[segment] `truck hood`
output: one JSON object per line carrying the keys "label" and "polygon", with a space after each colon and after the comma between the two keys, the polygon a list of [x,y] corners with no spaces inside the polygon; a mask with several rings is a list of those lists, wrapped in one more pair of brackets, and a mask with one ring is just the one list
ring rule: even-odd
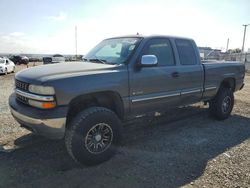
{"label": "truck hood", "polygon": [[97,74],[105,73],[113,71],[117,71],[117,67],[119,67],[119,65],[115,65],[103,64],[88,62],[64,62],[66,63],[61,63],[45,65],[38,66],[26,69],[17,73],[15,78],[21,81],[29,83],[40,84],[49,80],[52,80],[60,78],[64,78],[68,77],[84,75]]}

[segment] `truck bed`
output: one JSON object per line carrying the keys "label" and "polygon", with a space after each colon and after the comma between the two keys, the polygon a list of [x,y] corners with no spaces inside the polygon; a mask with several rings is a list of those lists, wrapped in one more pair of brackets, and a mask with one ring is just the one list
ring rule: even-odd
{"label": "truck bed", "polygon": [[242,87],[244,78],[245,66],[243,62],[229,61],[202,61],[202,64],[204,68],[204,88],[203,99],[209,98],[213,96],[217,93],[218,90],[222,80],[234,78],[233,83],[234,81],[235,89],[233,90],[237,91]]}

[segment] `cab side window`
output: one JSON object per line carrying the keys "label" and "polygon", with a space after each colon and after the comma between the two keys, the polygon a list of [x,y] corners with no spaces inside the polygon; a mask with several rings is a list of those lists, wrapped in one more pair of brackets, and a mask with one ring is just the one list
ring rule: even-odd
{"label": "cab side window", "polygon": [[194,48],[190,40],[182,39],[179,39],[175,40],[175,41],[178,52],[181,66],[182,65],[193,65],[197,64],[197,59],[195,53]]}
{"label": "cab side window", "polygon": [[158,62],[158,66],[168,66],[175,65],[174,57],[171,45],[169,40],[167,39],[162,39],[158,38],[160,39],[152,39],[148,42],[143,50],[143,55],[155,55],[157,58]]}

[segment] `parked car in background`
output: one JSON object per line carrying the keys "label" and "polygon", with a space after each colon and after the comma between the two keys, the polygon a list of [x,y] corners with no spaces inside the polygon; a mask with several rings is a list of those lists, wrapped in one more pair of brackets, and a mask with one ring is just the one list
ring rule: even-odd
{"label": "parked car in background", "polygon": [[29,58],[25,56],[15,55],[11,56],[8,58],[14,62],[14,64],[19,65],[19,64],[23,64],[27,65],[29,62]]}
{"label": "parked car in background", "polygon": [[29,62],[40,62],[42,60],[36,57],[30,57],[29,60]]}
{"label": "parked car in background", "polygon": [[52,57],[43,57],[43,64],[51,64],[52,62]]}
{"label": "parked car in background", "polygon": [[64,56],[59,54],[56,54],[52,56],[52,63],[60,63],[65,62],[65,57]]}
{"label": "parked car in background", "polygon": [[14,74],[15,70],[15,64],[9,59],[4,57],[0,57],[0,74],[7,74],[13,72]]}
{"label": "parked car in background", "polygon": [[65,62],[65,57],[64,56],[59,54],[56,54],[51,57],[43,57],[43,64],[49,64],[60,63]]}

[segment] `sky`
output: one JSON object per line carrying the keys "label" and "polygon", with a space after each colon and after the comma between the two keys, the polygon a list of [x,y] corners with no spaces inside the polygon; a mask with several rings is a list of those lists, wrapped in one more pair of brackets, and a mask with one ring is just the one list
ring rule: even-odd
{"label": "sky", "polygon": [[[77,44],[78,54],[85,54],[98,43],[105,38],[139,33],[143,35],[152,35],[156,34],[182,36],[192,38],[195,40],[198,46],[210,47],[225,50],[228,37],[229,39],[229,49],[241,48],[243,39],[243,24],[250,24],[250,0],[146,0],[70,0],[0,0],[0,53],[28,53],[51,54],[59,53],[64,54],[75,54],[75,28],[77,25]],[[250,47],[250,26],[248,26],[246,34],[245,51]]]}

